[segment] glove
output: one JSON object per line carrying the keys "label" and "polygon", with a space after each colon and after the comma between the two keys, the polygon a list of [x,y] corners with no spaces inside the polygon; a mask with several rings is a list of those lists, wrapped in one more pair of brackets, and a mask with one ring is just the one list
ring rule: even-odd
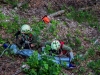
{"label": "glove", "polygon": [[3,45],[3,49],[4,47],[5,49],[10,45],[8,43],[4,43]]}

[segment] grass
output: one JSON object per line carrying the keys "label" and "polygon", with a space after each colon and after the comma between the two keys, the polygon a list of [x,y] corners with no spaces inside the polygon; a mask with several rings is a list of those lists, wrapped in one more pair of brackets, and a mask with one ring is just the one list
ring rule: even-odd
{"label": "grass", "polygon": [[52,9],[52,5],[49,3],[48,2],[48,6],[47,10],[48,14],[51,14],[56,11]]}
{"label": "grass", "polygon": [[95,71],[95,75],[99,75],[100,73],[100,60],[98,59],[99,60],[89,62],[87,65],[89,68],[93,70],[94,73]]}
{"label": "grass", "polygon": [[5,0],[5,2],[13,6],[14,7],[16,7],[19,1],[20,0]]}
{"label": "grass", "polygon": [[100,28],[97,17],[93,14],[93,11],[85,11],[81,10],[79,11],[77,10],[73,7],[69,7],[69,10],[71,11],[67,11],[66,16],[67,18],[72,19],[79,22],[80,23],[87,22],[89,25],[90,26],[94,28],[98,28],[96,29],[100,30]]}

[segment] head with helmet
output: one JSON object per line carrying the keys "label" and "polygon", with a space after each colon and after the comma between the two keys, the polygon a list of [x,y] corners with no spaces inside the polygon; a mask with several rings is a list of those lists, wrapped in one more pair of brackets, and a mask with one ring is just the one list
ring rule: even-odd
{"label": "head with helmet", "polygon": [[22,25],[21,29],[21,33],[30,33],[32,30],[30,26],[26,24]]}
{"label": "head with helmet", "polygon": [[52,50],[56,50],[60,49],[61,44],[60,43],[58,40],[53,40],[51,44],[51,48]]}

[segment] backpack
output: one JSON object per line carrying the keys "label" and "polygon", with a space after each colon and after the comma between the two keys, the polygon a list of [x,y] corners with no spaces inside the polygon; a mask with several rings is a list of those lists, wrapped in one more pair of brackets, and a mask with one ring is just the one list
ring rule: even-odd
{"label": "backpack", "polygon": [[61,46],[60,47],[61,51],[63,54],[64,56],[67,52],[67,51],[62,49],[62,48],[64,44],[64,42],[62,41],[60,41]]}

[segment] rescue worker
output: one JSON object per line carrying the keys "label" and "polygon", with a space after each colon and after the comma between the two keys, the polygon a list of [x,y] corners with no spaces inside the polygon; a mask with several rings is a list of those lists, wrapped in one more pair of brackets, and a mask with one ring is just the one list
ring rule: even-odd
{"label": "rescue worker", "polygon": [[[52,48],[49,50],[50,54],[53,53],[61,56],[64,55],[68,55],[68,53],[71,60],[74,59],[73,51],[72,48],[66,45],[65,45],[63,41],[55,40],[54,40],[51,42],[49,41],[45,43],[45,46],[48,45]],[[42,48],[42,50],[43,50],[43,49]]]}
{"label": "rescue worker", "polygon": [[34,33],[33,35],[32,33],[32,29],[29,25],[25,24],[24,25],[23,24],[21,28],[19,32],[18,30],[16,34],[15,33],[16,41],[15,42],[19,48],[30,49],[37,46],[39,41],[39,40],[38,36]]}
{"label": "rescue worker", "polygon": [[[72,48],[66,45],[65,45],[63,41],[55,40],[54,39],[51,43],[50,41],[45,42],[44,46],[42,48],[42,52],[43,50],[45,54],[45,49],[48,44],[50,47],[49,53],[50,55],[55,54],[56,54],[54,57],[58,56],[56,57],[58,58],[55,58],[59,63],[60,64],[62,65],[62,62],[67,62],[67,64],[66,64],[68,67],[68,69],[71,69],[76,67],[74,63],[73,65],[73,62],[72,62],[74,58],[73,52]],[[67,57],[66,55],[67,53]]]}
{"label": "rescue worker", "polygon": [[32,33],[32,29],[29,25],[25,24],[23,25],[22,25],[21,29],[18,31],[17,32],[15,35],[16,39],[14,42],[14,43],[11,41],[6,42],[6,43],[0,45],[2,46],[6,49],[7,48],[12,49],[10,51],[15,54],[21,55],[24,56],[31,56],[33,52],[34,49],[38,50],[35,48],[37,47],[38,49],[37,45],[38,47],[39,40],[38,36],[34,33],[33,35]]}

